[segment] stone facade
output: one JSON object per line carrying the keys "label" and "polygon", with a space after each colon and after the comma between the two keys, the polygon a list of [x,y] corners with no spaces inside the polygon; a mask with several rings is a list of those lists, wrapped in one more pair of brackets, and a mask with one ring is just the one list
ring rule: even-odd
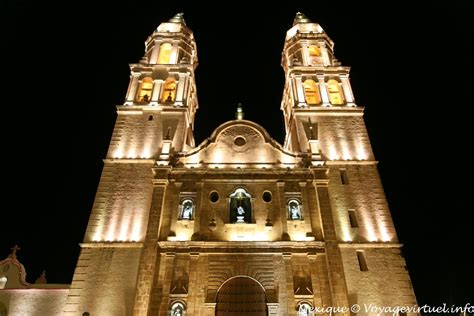
{"label": "stone facade", "polygon": [[314,307],[348,307],[353,304],[403,305],[416,303],[380,179],[363,118],[363,108],[356,105],[349,82],[349,68],[341,65],[334,56],[334,43],[320,26],[299,13],[287,34],[282,59],[286,80],[281,107],[285,118],[286,137],[284,145],[280,145],[258,124],[242,119],[241,108],[236,118],[219,126],[208,139],[196,147],[193,136],[194,116],[198,107],[194,77],[197,58],[194,38],[180,14],[159,26],[146,42],[146,54],[138,64],[132,64],[130,85],[123,105],[118,106],[118,116],[81,252],[64,309],[65,315],[184,315],[310,315],[303,310]]}
{"label": "stone facade", "polygon": [[[231,312],[245,314],[249,309],[270,315],[296,315],[301,305],[322,307],[369,303],[391,305],[411,304],[416,302],[397,239],[363,119],[363,109],[355,104],[348,78],[349,68],[340,65],[333,53],[333,43],[319,25],[298,14],[293,27],[288,31],[281,62],[287,75],[282,104],[287,134],[285,145],[280,145],[258,124],[238,118],[223,124],[199,146],[195,146],[192,136],[193,120],[198,105],[195,97],[194,70],[197,60],[193,36],[180,15],[160,25],[147,42],[147,54],[139,64],[131,65],[132,77],[125,104],[118,107],[118,117],[83,247],[65,311],[73,316],[86,312],[104,315],[165,315],[184,312],[188,315],[226,315]],[[143,76],[151,76],[154,82],[151,101],[144,103],[135,98],[143,94]],[[171,73],[175,79],[174,100],[168,104],[160,97]],[[245,301],[247,294],[243,287],[262,300]],[[176,58],[171,54],[181,54],[186,58]]]}

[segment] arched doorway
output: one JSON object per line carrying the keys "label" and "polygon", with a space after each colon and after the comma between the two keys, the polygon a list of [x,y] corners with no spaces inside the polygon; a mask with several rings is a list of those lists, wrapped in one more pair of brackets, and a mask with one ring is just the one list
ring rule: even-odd
{"label": "arched doorway", "polygon": [[239,276],[228,280],[222,285],[217,294],[216,305],[216,316],[237,316],[241,315],[248,316],[268,316],[265,291],[261,284],[249,277]]}

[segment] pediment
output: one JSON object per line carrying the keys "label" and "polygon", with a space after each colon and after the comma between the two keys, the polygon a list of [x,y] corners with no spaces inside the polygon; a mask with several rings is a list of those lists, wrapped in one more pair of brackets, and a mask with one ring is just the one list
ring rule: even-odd
{"label": "pediment", "polygon": [[199,166],[222,167],[228,166],[233,167],[273,167],[276,165],[291,167],[301,162],[302,157],[285,150],[279,143],[272,139],[263,127],[253,122],[244,120],[234,120],[225,123],[220,126],[214,131],[210,137],[196,148],[179,158],[179,162],[187,166]]}

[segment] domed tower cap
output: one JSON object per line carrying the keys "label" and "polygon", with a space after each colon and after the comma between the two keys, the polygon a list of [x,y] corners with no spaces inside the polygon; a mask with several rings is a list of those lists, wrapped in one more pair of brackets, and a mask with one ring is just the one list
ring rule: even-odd
{"label": "domed tower cap", "polygon": [[181,23],[185,25],[186,25],[185,21],[183,16],[185,15],[182,13],[177,13],[174,17],[169,20],[169,22],[174,23]]}
{"label": "domed tower cap", "polygon": [[293,25],[295,25],[299,23],[311,23],[310,19],[306,17],[303,13],[299,12],[297,12],[294,20]]}

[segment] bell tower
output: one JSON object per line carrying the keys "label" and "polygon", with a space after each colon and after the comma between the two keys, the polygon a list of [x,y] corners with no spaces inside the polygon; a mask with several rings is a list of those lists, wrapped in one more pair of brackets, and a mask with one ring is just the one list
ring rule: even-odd
{"label": "bell tower", "polygon": [[[318,23],[313,23],[303,14],[298,12],[294,20],[293,25],[287,32],[282,58],[282,66],[285,71],[286,79],[281,108],[284,113],[286,133],[285,148],[295,151],[311,152],[314,161],[322,154],[332,159],[341,157],[345,160],[354,158],[363,160],[371,157],[370,146],[364,143],[366,136],[359,133],[355,135],[342,135],[343,131],[336,126],[329,124],[317,124],[343,116],[351,120],[362,120],[363,109],[356,106],[349,81],[349,67],[344,66],[335,58],[333,42]],[[336,139],[345,138],[347,145],[337,144]],[[329,132],[328,127],[332,132],[326,134],[324,140],[320,137],[322,133]],[[366,134],[365,130],[359,132]]]}
{"label": "bell tower", "polygon": [[150,209],[153,198],[153,167],[167,168],[173,154],[186,152],[195,146],[193,133],[195,113],[198,107],[194,71],[198,63],[196,47],[192,31],[186,26],[182,13],[178,13],[166,23],[161,23],[145,42],[145,54],[138,63],[130,64],[131,73],[129,86],[123,104],[117,106],[117,118],[91,214],[65,309],[65,314],[78,315],[87,312],[91,314],[100,314],[106,310],[112,315],[127,315],[131,313],[127,306],[133,306],[141,252],[147,233],[147,226],[151,220]]}
{"label": "bell tower", "polygon": [[[380,304],[408,305],[416,302],[391,216],[377,168],[377,162],[374,157],[363,117],[364,108],[356,104],[349,80],[350,67],[342,66],[335,56],[333,42],[320,25],[312,22],[303,14],[298,12],[291,27],[287,32],[282,57],[282,64],[286,78],[281,106],[284,116],[286,134],[284,146],[287,150],[306,154],[311,157],[310,169],[326,168],[327,180],[316,182],[324,230],[323,234],[326,247],[328,268],[333,274],[333,288],[344,289],[331,294],[336,305],[376,302]],[[376,292],[374,288],[393,288],[385,293]]]}
{"label": "bell tower", "polygon": [[[187,27],[182,13],[178,13],[167,22],[161,23],[145,42],[145,54],[138,64],[130,64],[131,73],[129,86],[125,99],[124,105],[119,106],[117,123],[108,154],[108,158],[152,158],[160,160],[163,165],[172,152],[184,152],[195,146],[193,131],[195,114],[198,106],[194,76],[194,71],[198,63],[196,46],[192,31]],[[130,124],[137,115],[137,111],[144,115],[145,124]],[[132,128],[131,133],[123,137],[124,128]],[[153,126],[153,132],[149,131]]]}

